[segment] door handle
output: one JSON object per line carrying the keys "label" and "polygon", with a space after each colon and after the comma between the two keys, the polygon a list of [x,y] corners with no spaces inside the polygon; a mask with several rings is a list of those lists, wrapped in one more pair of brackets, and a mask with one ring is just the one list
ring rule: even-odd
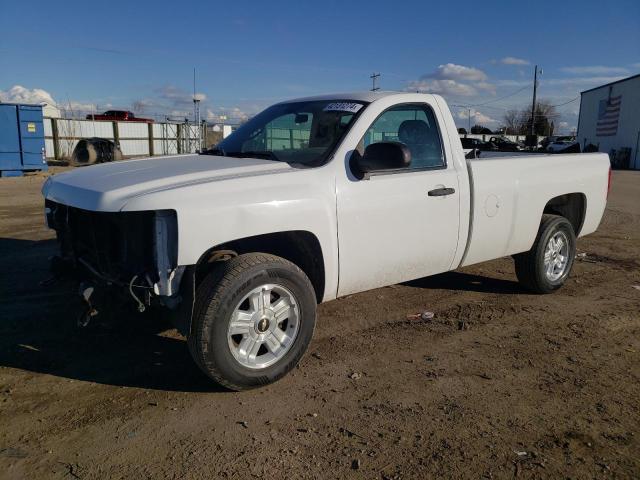
{"label": "door handle", "polygon": [[440,188],[428,191],[428,196],[445,196],[450,195],[455,193],[455,189],[453,188],[446,188],[442,187],[444,188]]}

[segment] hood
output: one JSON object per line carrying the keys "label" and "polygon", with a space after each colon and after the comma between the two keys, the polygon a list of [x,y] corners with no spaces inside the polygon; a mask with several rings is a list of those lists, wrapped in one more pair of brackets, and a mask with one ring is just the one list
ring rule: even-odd
{"label": "hood", "polygon": [[50,177],[44,185],[42,192],[45,197],[56,202],[92,211],[120,211],[129,199],[149,193],[177,188],[192,184],[204,183],[243,177],[269,174],[294,170],[287,163],[268,160],[248,158],[236,158],[194,154],[163,157],[154,157],[114,162],[79,168]]}

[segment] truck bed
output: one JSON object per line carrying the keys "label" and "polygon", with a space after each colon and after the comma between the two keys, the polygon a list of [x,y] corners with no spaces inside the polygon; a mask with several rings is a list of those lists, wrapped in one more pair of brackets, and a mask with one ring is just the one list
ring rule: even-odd
{"label": "truck bed", "polygon": [[471,210],[468,241],[461,265],[468,265],[527,251],[531,248],[539,226],[541,216],[548,207],[549,199],[572,194],[580,195],[584,203],[582,218],[578,221],[576,235],[581,236],[591,233],[597,229],[605,208],[608,185],[609,160],[607,154],[597,153],[555,154],[508,155],[467,160],[471,189]]}

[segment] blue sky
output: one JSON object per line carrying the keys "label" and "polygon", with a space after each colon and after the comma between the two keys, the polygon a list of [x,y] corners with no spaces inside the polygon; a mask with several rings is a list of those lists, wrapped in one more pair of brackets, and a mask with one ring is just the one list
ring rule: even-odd
{"label": "blue sky", "polygon": [[[326,92],[370,89],[370,73],[381,72],[380,84],[383,89],[423,91],[443,94],[451,104],[478,105],[472,109],[472,122],[497,127],[507,109],[530,103],[533,65],[537,63],[544,71],[539,83],[539,96],[557,105],[572,100],[582,90],[640,72],[640,4],[638,0],[538,2],[346,1],[191,2],[187,1],[21,2],[4,0],[0,15],[0,101],[50,99],[64,106],[72,105],[75,110],[136,107],[140,114],[191,114],[192,68],[196,67],[204,115],[214,120],[220,113],[235,118],[253,114],[277,100]],[[577,124],[578,100],[557,108],[562,115],[556,122],[568,130]],[[453,109],[458,125],[467,125],[466,109]]]}

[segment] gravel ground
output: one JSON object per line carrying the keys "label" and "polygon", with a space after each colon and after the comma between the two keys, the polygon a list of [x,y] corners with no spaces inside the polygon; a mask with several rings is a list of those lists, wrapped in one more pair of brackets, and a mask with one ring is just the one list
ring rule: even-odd
{"label": "gravel ground", "polygon": [[[75,316],[69,285],[37,286],[47,275],[47,257],[56,252],[51,233],[43,225],[40,191],[43,174],[0,181],[0,478],[254,478],[640,478],[640,172],[615,172],[607,213],[598,232],[578,241],[579,257],[570,280],[560,292],[546,296],[529,295],[517,285],[511,259],[502,259],[438,276],[351,296],[321,305],[315,339],[298,369],[273,386],[240,394],[222,391],[210,383],[191,361],[184,338],[152,318],[134,322],[117,332],[79,332],[74,328]],[[426,310],[435,312],[433,320],[408,320],[406,316]]]}

